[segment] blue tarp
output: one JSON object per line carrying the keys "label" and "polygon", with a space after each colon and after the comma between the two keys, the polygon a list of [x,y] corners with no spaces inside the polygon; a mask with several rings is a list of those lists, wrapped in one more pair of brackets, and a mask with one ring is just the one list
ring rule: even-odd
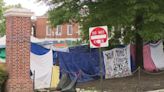
{"label": "blue tarp", "polygon": [[[86,53],[70,53],[62,52],[58,52],[59,63],[60,65],[61,72],[65,72],[69,73],[70,77],[73,80],[74,79],[76,74],[80,72],[81,72],[81,75],[79,79],[78,78],[78,82],[85,82],[90,80],[94,80],[95,78],[99,78],[100,74],[100,67],[99,58],[99,54],[98,52]],[[104,65],[103,63],[103,76],[105,71]]]}
{"label": "blue tarp", "polygon": [[[50,49],[45,48],[35,43],[31,43],[31,52],[37,55],[42,55],[47,53],[47,51],[48,53]],[[55,51],[53,51],[53,63],[55,66],[56,62],[56,58],[57,56]]]}
{"label": "blue tarp", "polygon": [[80,45],[82,46],[77,46],[71,47],[69,48],[69,52],[82,53],[86,53],[91,52],[89,53],[96,52],[97,51],[98,53],[98,49],[92,48],[91,48],[87,45]]}
{"label": "blue tarp", "polygon": [[48,51],[49,53],[49,49],[47,49],[41,46],[34,43],[31,43],[31,52],[38,55],[42,55],[47,53]]}

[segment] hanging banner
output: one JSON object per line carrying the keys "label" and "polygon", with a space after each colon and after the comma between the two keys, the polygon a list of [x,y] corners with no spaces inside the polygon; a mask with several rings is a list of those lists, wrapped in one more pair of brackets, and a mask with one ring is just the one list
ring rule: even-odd
{"label": "hanging banner", "polygon": [[131,75],[131,70],[130,55],[130,46],[128,46],[124,48],[116,48],[108,51],[104,51],[103,54],[104,58],[105,70],[106,71],[105,74],[106,72],[105,77],[106,79],[110,78],[123,77]]}

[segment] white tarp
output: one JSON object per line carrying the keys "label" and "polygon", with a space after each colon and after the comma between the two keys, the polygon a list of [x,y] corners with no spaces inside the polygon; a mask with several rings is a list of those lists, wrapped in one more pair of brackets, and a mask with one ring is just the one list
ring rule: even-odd
{"label": "white tarp", "polygon": [[[4,48],[6,45],[6,35],[4,35],[4,36],[0,38],[0,48]],[[39,39],[35,37],[31,36],[31,42],[36,43],[44,42],[46,40],[44,39]]]}
{"label": "white tarp", "polygon": [[44,39],[39,39],[33,36],[31,36],[31,42],[36,43],[44,42],[46,40]]}
{"label": "white tarp", "polygon": [[0,38],[0,48],[4,48],[6,44],[6,35],[4,35],[4,36]]}
{"label": "white tarp", "polygon": [[69,52],[69,48],[68,47],[60,48],[50,45],[51,46],[42,46],[48,49],[52,49],[54,51],[65,52]]}
{"label": "white tarp", "polygon": [[164,70],[164,56],[163,45],[162,41],[157,42],[159,43],[153,44],[152,43],[150,44],[151,56],[153,61],[157,69]]}
{"label": "white tarp", "polygon": [[[34,84],[35,88],[36,89],[45,88],[49,88],[50,86],[51,77],[53,64],[53,57],[52,50],[49,51],[49,52],[43,55],[39,55],[33,54],[31,51],[30,56],[30,68],[33,74],[34,74],[34,70],[35,72],[35,82],[34,80],[35,86]],[[33,75],[32,78],[33,80]]]}
{"label": "white tarp", "polygon": [[0,59],[0,63],[6,63],[6,60],[1,58]]}
{"label": "white tarp", "polygon": [[104,58],[105,70],[105,74],[106,72],[105,77],[106,79],[110,78],[123,77],[131,75],[131,70],[130,55],[130,45],[127,46],[123,48],[115,48],[111,50],[105,51],[103,53]]}

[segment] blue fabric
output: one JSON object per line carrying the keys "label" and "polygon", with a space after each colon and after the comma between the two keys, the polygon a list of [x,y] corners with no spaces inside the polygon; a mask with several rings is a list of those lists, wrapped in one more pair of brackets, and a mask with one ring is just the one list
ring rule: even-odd
{"label": "blue fabric", "polygon": [[[73,80],[75,77],[77,73],[81,72],[81,75],[79,79],[78,78],[78,82],[85,82],[90,80],[94,80],[95,78],[99,78],[100,73],[99,60],[99,53],[95,52],[91,53],[70,53],[62,52],[58,52],[59,63],[60,65],[61,72],[65,72],[69,73],[70,78]],[[103,76],[105,71],[104,63],[103,66]]]}
{"label": "blue fabric", "polygon": [[130,56],[131,60],[131,72],[134,72],[136,69],[137,68],[135,62],[132,58],[132,56]]}
{"label": "blue fabric", "polygon": [[[47,51],[48,53],[50,49],[45,48],[35,43],[31,43],[31,52],[37,55],[43,55],[47,53]],[[56,60],[57,56],[56,51],[53,51],[53,64],[55,65],[56,64]]]}
{"label": "blue fabric", "polygon": [[43,55],[47,53],[48,51],[49,53],[49,49],[47,49],[37,44],[33,43],[31,43],[31,52],[38,55]]}
{"label": "blue fabric", "polygon": [[93,52],[97,51],[98,53],[98,49],[92,48],[91,48],[87,45],[83,45],[79,46],[71,47],[69,49],[69,52],[79,53],[80,51],[80,53]]}

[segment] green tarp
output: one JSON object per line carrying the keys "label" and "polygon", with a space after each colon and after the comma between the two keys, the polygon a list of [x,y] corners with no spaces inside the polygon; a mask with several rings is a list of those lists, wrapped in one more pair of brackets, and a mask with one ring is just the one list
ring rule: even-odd
{"label": "green tarp", "polygon": [[5,48],[0,48],[0,62],[5,62],[6,56]]}

